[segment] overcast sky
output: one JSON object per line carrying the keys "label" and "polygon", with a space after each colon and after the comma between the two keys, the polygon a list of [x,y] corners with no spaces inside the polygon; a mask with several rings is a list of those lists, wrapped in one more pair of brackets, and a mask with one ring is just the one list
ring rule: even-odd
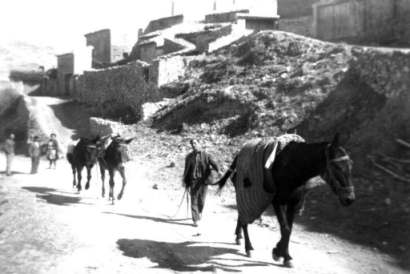
{"label": "overcast sky", "polygon": [[[111,28],[113,43],[129,45],[136,41],[138,28],[145,27],[150,20],[161,17],[171,15],[171,0],[41,0],[0,0],[0,41],[25,41],[40,45],[49,45],[55,48],[58,53],[68,51],[85,42],[83,34],[104,28]],[[204,15],[211,12],[214,0],[175,0],[176,13],[184,13],[187,19],[202,19]],[[222,11],[232,9],[234,1],[236,8],[248,8],[255,13],[267,15],[273,8],[272,0],[217,0],[217,10]]]}

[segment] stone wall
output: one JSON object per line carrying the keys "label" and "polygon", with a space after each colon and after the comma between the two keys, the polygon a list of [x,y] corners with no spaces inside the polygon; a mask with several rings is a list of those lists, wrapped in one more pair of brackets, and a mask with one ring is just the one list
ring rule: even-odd
{"label": "stone wall", "polygon": [[155,84],[148,81],[147,68],[138,62],[133,62],[126,65],[114,67],[107,69],[92,71],[87,71],[76,80],[76,91],[74,94],[74,98],[79,101],[94,107],[95,114],[103,117],[122,118],[124,122],[134,122],[140,119],[141,111],[141,105],[146,102],[152,100],[157,100],[159,95]]}
{"label": "stone wall", "polygon": [[189,63],[185,60],[189,57],[185,57],[178,55],[174,56],[166,56],[156,59],[150,67],[149,70],[149,81],[155,83],[159,87],[165,84],[175,81],[179,79],[179,77],[183,76],[185,72],[187,63]]}
{"label": "stone wall", "polygon": [[183,15],[178,15],[174,16],[161,18],[154,20],[150,21],[150,22],[144,32],[144,33],[148,33],[153,32],[159,30],[165,29],[178,24],[182,23],[184,19]]}
{"label": "stone wall", "polygon": [[98,136],[115,135],[119,134],[120,135],[125,135],[123,134],[127,132],[127,127],[120,123],[104,119],[93,117],[92,116],[89,120],[90,132],[91,136]]}
{"label": "stone wall", "polygon": [[304,17],[286,18],[282,19],[282,17],[279,21],[279,30],[295,33],[297,34],[306,36],[311,37],[313,34],[312,30],[313,18],[312,16],[302,16]]}
{"label": "stone wall", "polygon": [[184,39],[192,43],[196,46],[196,50],[199,52],[204,52],[208,51],[209,45],[212,42],[216,40],[221,37],[228,35],[232,32],[232,27],[231,25],[227,25],[218,29],[211,29],[198,32],[189,33],[177,34],[176,37]]}
{"label": "stone wall", "polygon": [[240,10],[227,12],[217,13],[207,14],[205,17],[205,23],[214,23],[231,22],[235,22],[237,19],[238,14],[244,14],[242,13],[248,14],[249,12],[250,11],[246,9],[244,10]]}
{"label": "stone wall", "polygon": [[246,29],[248,29],[256,31],[256,32],[264,30],[271,30],[278,29],[279,18],[277,17],[269,17],[249,16],[243,16],[245,17],[241,17],[241,19],[245,20],[245,25]]}
{"label": "stone wall", "polygon": [[157,57],[157,46],[155,42],[153,41],[148,41],[139,45],[139,59],[145,62],[149,62],[148,63],[152,62],[153,59]]}
{"label": "stone wall", "polygon": [[176,52],[181,50],[185,48],[182,45],[175,42],[169,39],[166,39],[165,37],[164,42],[163,49],[163,53],[161,54],[168,54]]}

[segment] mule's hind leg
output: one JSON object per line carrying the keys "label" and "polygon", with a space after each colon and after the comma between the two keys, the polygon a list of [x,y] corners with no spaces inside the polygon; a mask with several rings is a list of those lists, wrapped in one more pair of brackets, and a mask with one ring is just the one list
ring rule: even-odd
{"label": "mule's hind leg", "polygon": [[254,250],[249,237],[248,230],[248,225],[246,224],[242,226],[244,232],[245,240],[245,247],[246,255],[249,257],[251,257],[252,253],[251,251]]}
{"label": "mule's hind leg", "polygon": [[235,239],[236,244],[239,245],[241,244],[242,234],[242,228],[239,221],[239,218],[238,218],[235,231],[236,238]]}
{"label": "mule's hind leg", "polygon": [[120,166],[118,169],[119,172],[122,178],[122,187],[120,193],[119,193],[117,198],[120,200],[122,198],[124,191],[125,186],[127,183],[127,181],[125,175],[125,170],[124,166]]}
{"label": "mule's hind leg", "polygon": [[289,229],[288,234],[285,240],[284,245],[285,254],[284,259],[284,266],[289,267],[293,267],[292,258],[289,253],[289,246],[290,238],[292,231],[293,223],[295,214],[300,201],[295,204],[296,203],[290,203],[287,205],[286,214]]}

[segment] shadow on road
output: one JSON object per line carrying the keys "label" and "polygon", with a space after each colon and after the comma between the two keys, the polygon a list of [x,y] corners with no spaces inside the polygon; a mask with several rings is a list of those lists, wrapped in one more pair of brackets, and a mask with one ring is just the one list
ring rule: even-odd
{"label": "shadow on road", "polygon": [[80,197],[76,197],[54,193],[54,192],[58,192],[56,189],[43,187],[21,187],[24,189],[36,193],[36,197],[45,201],[48,203],[56,205],[65,206],[73,204],[77,204],[80,203],[81,198]]}
{"label": "shadow on road", "polygon": [[[234,254],[241,255],[236,249],[221,247],[212,247],[207,245],[210,243],[202,242],[192,242],[190,241],[179,243],[160,242],[148,240],[132,239],[119,239],[117,242],[118,247],[123,253],[126,256],[134,258],[142,258],[146,257],[151,261],[158,264],[155,268],[171,269],[174,271],[186,272],[201,271],[216,271],[217,269],[229,272],[242,272],[239,268],[243,267],[262,266],[268,266],[273,264],[243,259],[222,259],[214,257],[226,254]],[[229,263],[221,263],[222,260],[229,261]]]}
{"label": "shadow on road", "polygon": [[[15,171],[10,172],[13,174],[11,175],[27,175],[31,173],[27,172],[23,172]],[[0,174],[1,175],[5,175],[6,173],[5,171],[1,171]]]}
{"label": "shadow on road", "polygon": [[145,220],[149,220],[151,221],[164,223],[177,225],[186,226],[193,226],[192,224],[184,223],[181,221],[185,221],[190,219],[169,219],[156,217],[137,215],[133,215],[120,213],[110,212],[102,212],[106,214],[111,214],[120,216],[138,219]]}

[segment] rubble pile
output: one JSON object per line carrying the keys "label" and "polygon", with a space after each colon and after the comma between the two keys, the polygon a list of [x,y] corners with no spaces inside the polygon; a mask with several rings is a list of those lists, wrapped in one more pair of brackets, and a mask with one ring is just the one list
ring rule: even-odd
{"label": "rubble pile", "polygon": [[283,32],[274,31],[258,32],[227,47],[217,51],[207,56],[201,56],[190,62],[189,71],[181,82],[189,82],[189,89],[177,98],[174,103],[169,105],[157,112],[153,119],[156,128],[179,131],[183,129],[195,132],[225,134],[232,136],[245,135],[258,136],[272,135],[288,131],[297,125],[316,108],[319,103],[336,87],[346,73],[351,57],[350,48],[346,46],[324,42]]}

